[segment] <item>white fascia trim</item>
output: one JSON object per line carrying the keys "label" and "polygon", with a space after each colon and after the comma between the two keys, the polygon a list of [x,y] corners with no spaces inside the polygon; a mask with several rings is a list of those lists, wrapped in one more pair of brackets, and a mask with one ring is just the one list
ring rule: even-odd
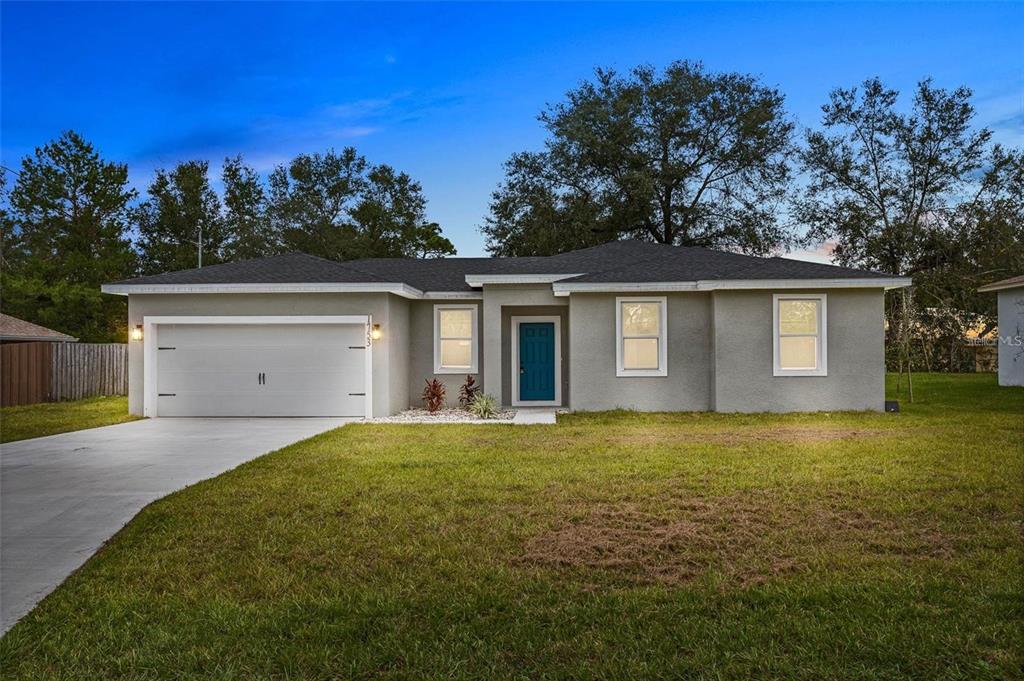
{"label": "white fascia trim", "polygon": [[422,294],[422,298],[428,300],[482,300],[484,295],[480,292],[456,291],[427,291]]}
{"label": "white fascia trim", "polygon": [[508,274],[486,275],[466,275],[465,280],[468,285],[475,288],[485,285],[500,284],[546,284],[574,277],[581,276],[582,273],[571,273],[569,274]]}
{"label": "white fascia trim", "polygon": [[853,288],[899,288],[911,285],[912,279],[904,277],[888,278],[838,279],[714,280],[702,280],[690,282],[635,282],[613,283],[582,282],[578,283],[553,283],[552,288],[555,296],[565,296],[575,292],[621,292],[625,293],[640,292],[706,291],[721,290],[784,289]]}
{"label": "white fascia trim", "polygon": [[229,293],[388,293],[411,299],[423,298],[424,293],[404,283],[292,283],[270,284],[239,283],[239,284],[109,284],[101,285],[101,292],[118,295],[153,294],[206,294]]}
{"label": "white fascia trim", "polygon": [[977,289],[978,293],[987,292],[995,292],[1018,288],[1024,288],[1024,282],[1013,282],[1004,284],[996,283],[983,286]]}

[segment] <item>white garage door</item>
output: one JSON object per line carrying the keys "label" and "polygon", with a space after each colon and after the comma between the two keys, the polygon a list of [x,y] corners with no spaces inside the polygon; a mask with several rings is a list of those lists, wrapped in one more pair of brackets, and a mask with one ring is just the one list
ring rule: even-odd
{"label": "white garage door", "polygon": [[157,333],[157,416],[365,416],[366,337],[365,326],[360,324],[160,324]]}

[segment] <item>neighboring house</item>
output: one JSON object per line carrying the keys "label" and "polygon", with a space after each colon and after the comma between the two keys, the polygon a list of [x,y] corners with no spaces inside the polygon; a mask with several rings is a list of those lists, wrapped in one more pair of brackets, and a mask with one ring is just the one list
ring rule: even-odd
{"label": "neighboring house", "polygon": [[77,342],[77,338],[9,315],[0,313],[0,343],[37,342]]}
{"label": "neighboring house", "polygon": [[105,285],[103,291],[128,296],[130,329],[130,410],[148,416],[352,415],[381,417],[419,404],[425,379],[441,378],[453,397],[467,374],[473,374],[487,392],[509,406],[553,405],[575,410],[614,409],[743,411],[882,410],[884,402],[884,289],[909,285],[909,279],[821,264],[632,241],[621,241],[550,257],[498,258],[380,259],[340,262],[293,254],[139,278]]}
{"label": "neighboring house", "polygon": [[1009,386],[1024,386],[1024,274],[980,287],[978,292],[997,292],[999,342],[998,351],[998,385]]}

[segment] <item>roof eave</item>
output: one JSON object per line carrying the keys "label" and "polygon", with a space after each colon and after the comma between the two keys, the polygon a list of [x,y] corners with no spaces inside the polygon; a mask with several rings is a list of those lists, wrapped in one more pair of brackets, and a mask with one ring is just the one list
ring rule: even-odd
{"label": "roof eave", "polygon": [[479,288],[485,285],[532,284],[547,284],[566,279],[582,276],[582,273],[548,273],[544,274],[523,274],[465,275],[465,281],[470,287]]}
{"label": "roof eave", "polygon": [[101,292],[116,295],[160,294],[204,294],[273,293],[390,293],[404,298],[419,299],[425,295],[422,291],[403,283],[361,283],[233,283],[211,284],[106,284],[101,286]]}
{"label": "roof eave", "polygon": [[647,282],[556,282],[551,285],[556,296],[565,296],[575,292],[670,292],[730,290],[803,289],[816,288],[882,288],[886,290],[911,286],[912,280],[907,277],[894,277],[888,278],[873,277],[867,278],[789,279],[700,280],[687,282],[681,281]]}
{"label": "roof eave", "polygon": [[1019,281],[1015,282],[998,282],[980,287],[976,290],[980,293],[989,292],[995,292],[1017,288],[1024,288],[1024,281]]}

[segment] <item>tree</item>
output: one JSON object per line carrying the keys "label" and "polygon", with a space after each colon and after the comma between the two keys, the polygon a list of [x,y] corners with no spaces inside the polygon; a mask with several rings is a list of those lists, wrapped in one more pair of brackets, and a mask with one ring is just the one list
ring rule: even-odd
{"label": "tree", "polygon": [[189,161],[178,164],[172,171],[158,170],[148,190],[149,198],[137,207],[134,213],[139,235],[138,243],[142,273],[149,274],[186,269],[222,262],[228,235],[220,211],[220,201],[209,183],[207,161]]}
{"label": "tree", "polygon": [[454,245],[441,235],[440,226],[425,219],[426,202],[419,183],[385,165],[373,166],[349,146],[339,153],[331,150],[323,154],[301,154],[285,166],[279,166],[270,174],[270,215],[274,230],[280,233],[284,250],[293,250],[332,259],[343,260],[367,257],[405,257],[454,254]]}
{"label": "tree", "polygon": [[970,129],[974,111],[970,103],[971,91],[963,87],[950,91],[934,87],[930,79],[919,83],[910,115],[895,111],[899,92],[886,88],[877,78],[865,81],[860,91],[856,88],[834,90],[823,110],[822,131],[808,131],[801,159],[810,181],[803,196],[796,203],[796,214],[809,228],[809,240],[836,240],[835,258],[841,263],[900,275],[913,274],[927,266],[921,259],[924,245],[937,230],[944,230],[982,166],[991,131]]}
{"label": "tree", "polygon": [[20,171],[7,199],[3,220],[4,254],[3,283],[5,312],[92,341],[124,340],[127,309],[123,298],[100,295],[100,284],[133,275],[137,262],[128,237],[128,206],[137,194],[128,187],[127,166],[103,161],[92,145],[75,132],[69,130],[22,160]]}
{"label": "tree", "polygon": [[[1024,267],[1023,215],[1024,169],[1020,152],[991,144],[991,131],[972,127],[974,112],[969,88],[945,90],[924,79],[918,84],[910,113],[897,111],[898,92],[887,88],[877,78],[865,81],[861,88],[835,89],[823,109],[823,131],[809,131],[800,157],[810,183],[794,204],[794,214],[809,226],[807,241],[835,240],[835,258],[842,264],[913,277],[913,296],[888,296],[889,341],[900,331],[916,333],[915,350],[929,367],[958,370],[967,357],[956,351],[967,332],[991,327],[995,318],[994,302],[976,294],[977,286]],[[911,345],[906,337],[894,344],[905,355]],[[905,305],[915,312],[913,323],[906,322]]]}
{"label": "tree", "polygon": [[595,79],[567,93],[567,100],[542,112],[539,118],[549,135],[543,152],[515,154],[506,164],[506,178],[492,196],[491,210],[483,228],[492,255],[544,255],[629,236],[670,244],[726,248],[765,255],[789,239],[775,212],[789,181],[787,158],[793,125],[785,117],[782,94],[743,74],[709,72],[699,63],[678,60],[660,74],[650,67],[637,67],[624,77],[611,70],[597,69]]}
{"label": "tree", "polygon": [[264,257],[281,252],[280,235],[274,231],[268,212],[267,196],[259,176],[251,167],[245,165],[241,156],[225,159],[222,171],[224,216],[224,229],[228,239],[224,246],[224,260],[231,261]]}

